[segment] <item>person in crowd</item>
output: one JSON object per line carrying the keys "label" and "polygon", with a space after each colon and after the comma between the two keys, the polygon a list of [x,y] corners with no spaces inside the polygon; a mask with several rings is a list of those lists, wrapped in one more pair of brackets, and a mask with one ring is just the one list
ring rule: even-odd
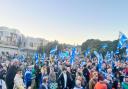
{"label": "person in crowd", "polygon": [[73,79],[71,72],[71,68],[69,64],[67,67],[67,77],[68,81],[67,79],[68,83],[67,85],[69,89],[72,89],[73,87],[73,81],[76,81],[74,80]]}
{"label": "person in crowd", "polygon": [[0,89],[7,89],[6,86],[6,84],[4,80],[2,79],[0,79]]}
{"label": "person in crowd", "polygon": [[76,83],[74,84],[76,84],[74,88],[72,89],[84,89],[81,84],[81,80],[77,79],[79,80],[76,80]]}
{"label": "person in crowd", "polygon": [[14,85],[13,89],[25,89],[25,86],[23,82],[22,75],[22,70],[19,68],[18,67],[14,80]]}
{"label": "person in crowd", "polygon": [[25,77],[24,75],[25,79],[24,77],[26,88],[30,87],[32,82],[32,73],[30,69],[31,68],[28,68],[25,73]]}
{"label": "person in crowd", "polygon": [[7,86],[7,89],[13,89],[14,83],[14,81],[10,81],[10,80],[14,80],[14,78],[17,72],[17,70],[19,67],[18,68],[19,64],[16,60],[16,62],[13,62],[11,66],[8,68],[5,81]]}
{"label": "person in crowd", "polygon": [[3,67],[1,63],[0,64],[0,79],[6,80],[5,79],[6,75],[6,71]]}
{"label": "person in crowd", "polygon": [[107,85],[107,89],[112,89],[112,76],[111,75],[107,75],[106,79],[105,80],[105,81]]}
{"label": "person in crowd", "polygon": [[41,70],[39,66],[39,65],[36,64],[34,67],[35,69],[35,74],[36,78],[35,76],[36,89],[38,89],[40,85],[41,77]]}
{"label": "person in crowd", "polygon": [[1,64],[0,62],[0,89],[7,89],[6,86],[6,82],[5,84],[4,78],[5,72],[2,65]]}
{"label": "person in crowd", "polygon": [[65,67],[63,67],[62,72],[58,78],[58,82],[59,86],[60,89],[68,89],[67,85],[68,81],[67,82],[68,78],[67,75],[67,71]]}
{"label": "person in crowd", "polygon": [[99,76],[98,80],[99,80],[96,84],[94,88],[95,89],[107,89],[107,85],[105,81],[104,82],[104,78],[102,74],[99,74],[98,78]]}
{"label": "person in crowd", "polygon": [[44,76],[46,77],[43,77],[42,83],[39,88],[40,89],[49,89],[48,86],[48,76]]}
{"label": "person in crowd", "polygon": [[122,82],[122,89],[128,89],[128,75],[127,73],[124,79],[124,82]]}
{"label": "person in crowd", "polygon": [[98,73],[97,72],[93,72],[92,77],[89,82],[89,89],[94,89],[95,86],[98,81]]}
{"label": "person in crowd", "polygon": [[90,65],[84,65],[83,74],[86,79],[87,83],[89,83],[90,78],[90,74],[89,69]]}
{"label": "person in crowd", "polygon": [[76,74],[76,79],[79,79],[80,78],[82,86],[83,87],[85,88],[87,83],[86,84],[86,80],[82,72],[84,70],[82,68],[78,68]]}
{"label": "person in crowd", "polygon": [[49,80],[49,89],[58,89],[58,85],[56,79],[56,74],[54,70],[55,69],[51,67],[50,69]]}

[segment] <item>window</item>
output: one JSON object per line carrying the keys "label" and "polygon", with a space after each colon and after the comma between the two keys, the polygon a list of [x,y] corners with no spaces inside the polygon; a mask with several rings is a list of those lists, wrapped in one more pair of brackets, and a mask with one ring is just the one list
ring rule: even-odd
{"label": "window", "polygon": [[24,41],[24,43],[24,48],[26,45]]}
{"label": "window", "polygon": [[3,36],[3,32],[1,30],[0,32],[0,36]]}
{"label": "window", "polygon": [[33,47],[33,43],[31,41],[30,46],[31,47]]}

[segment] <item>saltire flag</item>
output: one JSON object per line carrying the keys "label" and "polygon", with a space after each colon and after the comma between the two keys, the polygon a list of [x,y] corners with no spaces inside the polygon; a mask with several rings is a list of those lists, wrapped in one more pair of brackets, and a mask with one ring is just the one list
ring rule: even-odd
{"label": "saltire flag", "polygon": [[75,60],[76,50],[76,48],[72,48],[72,52],[70,62],[70,64],[74,65],[73,64]]}
{"label": "saltire flag", "polygon": [[37,51],[35,54],[35,60],[36,64],[37,64],[39,60],[39,56]]}
{"label": "saltire flag", "polygon": [[43,52],[42,56],[41,60],[42,58],[42,61],[43,63],[46,57],[46,54],[44,53]]}
{"label": "saltire flag", "polygon": [[98,70],[100,73],[103,61],[103,57],[101,53],[100,54],[96,51],[94,51],[94,53],[98,60]]}
{"label": "saltire flag", "polygon": [[86,58],[90,53],[90,50],[92,49],[88,48],[87,47],[87,51],[86,49],[84,56],[85,55]]}
{"label": "saltire flag", "polygon": [[128,63],[128,45],[127,43],[126,50],[126,60]]}
{"label": "saltire flag", "polygon": [[115,52],[115,54],[119,54],[119,50],[118,48]]}
{"label": "saltire flag", "polygon": [[126,43],[128,39],[125,34],[124,35],[121,31],[119,34],[119,40],[118,44],[117,49],[121,49],[125,47],[126,47]]}
{"label": "saltire flag", "polygon": [[57,45],[56,47],[50,50],[50,54],[55,54],[55,53],[57,50]]}
{"label": "saltire flag", "polygon": [[62,52],[63,51],[59,52],[59,58],[64,59],[64,56]]}
{"label": "saltire flag", "polygon": [[113,51],[111,51],[111,60],[112,60],[114,55]]}
{"label": "saltire flag", "polygon": [[108,51],[107,50],[106,59],[109,61],[111,58],[111,53]]}
{"label": "saltire flag", "polygon": [[128,43],[126,47],[126,53],[128,57]]}
{"label": "saltire flag", "polygon": [[59,57],[62,59],[70,57],[69,56],[69,51],[67,51],[61,52],[63,51],[59,52]]}

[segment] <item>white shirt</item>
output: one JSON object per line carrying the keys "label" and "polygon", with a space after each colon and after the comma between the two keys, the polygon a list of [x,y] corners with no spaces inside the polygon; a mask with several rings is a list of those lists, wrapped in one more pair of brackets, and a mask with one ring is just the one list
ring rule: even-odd
{"label": "white shirt", "polygon": [[24,86],[23,80],[19,74],[16,74],[14,80],[14,85],[13,89],[18,89],[20,86],[20,89],[25,89]]}
{"label": "white shirt", "polygon": [[66,88],[67,84],[67,74],[65,73],[63,73],[64,79],[64,88]]}
{"label": "white shirt", "polygon": [[2,86],[2,89],[8,89],[6,87],[5,80],[4,82],[1,78],[0,81],[0,86]]}

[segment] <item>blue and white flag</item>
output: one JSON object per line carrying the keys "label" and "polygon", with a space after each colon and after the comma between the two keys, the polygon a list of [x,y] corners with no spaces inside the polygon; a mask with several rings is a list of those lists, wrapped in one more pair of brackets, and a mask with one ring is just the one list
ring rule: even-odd
{"label": "blue and white flag", "polygon": [[99,53],[96,51],[94,51],[95,56],[99,59],[100,57]]}
{"label": "blue and white flag", "polygon": [[56,47],[50,50],[50,54],[53,54],[51,55],[55,54],[56,50],[57,52],[57,45]]}
{"label": "blue and white flag", "polygon": [[43,62],[45,60],[46,56],[46,54],[44,52],[41,59],[42,59]]}
{"label": "blue and white flag", "polygon": [[126,47],[126,53],[128,57],[128,43]]}
{"label": "blue and white flag", "polygon": [[107,50],[106,59],[109,61],[111,58],[111,53],[108,51]]}
{"label": "blue and white flag", "polygon": [[72,48],[72,52],[70,62],[70,64],[74,65],[73,64],[75,60],[76,50],[76,48]]}
{"label": "blue and white flag", "polygon": [[119,50],[117,49],[115,53],[115,54],[119,54]]}
{"label": "blue and white flag", "polygon": [[36,65],[39,61],[39,56],[37,51],[35,54],[35,59]]}
{"label": "blue and white flag", "polygon": [[125,47],[126,47],[126,42],[128,39],[125,34],[124,34],[121,32],[120,31],[119,38],[119,42],[117,48],[117,49],[121,49]]}
{"label": "blue and white flag", "polygon": [[103,57],[101,53],[100,54],[96,51],[94,51],[94,53],[98,60],[98,71],[101,71],[101,69],[103,61]]}
{"label": "blue and white flag", "polygon": [[128,45],[127,43],[126,50],[126,60],[128,63]]}
{"label": "blue and white flag", "polygon": [[64,56],[62,52],[59,52],[59,58],[64,59]]}
{"label": "blue and white flag", "polygon": [[86,58],[90,53],[90,50],[92,49],[88,48],[87,47],[87,51],[86,49],[84,56],[85,55]]}

